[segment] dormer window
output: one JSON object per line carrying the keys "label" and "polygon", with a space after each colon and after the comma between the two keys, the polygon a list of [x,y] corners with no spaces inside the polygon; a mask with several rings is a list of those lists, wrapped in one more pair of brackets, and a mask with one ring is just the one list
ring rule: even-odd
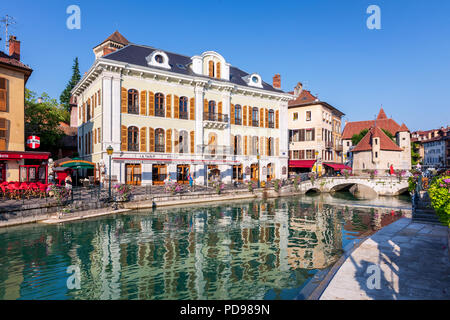
{"label": "dormer window", "polygon": [[259,75],[255,73],[254,74],[248,75],[244,77],[243,78],[244,81],[250,86],[262,88],[262,81],[260,75]]}
{"label": "dormer window", "polygon": [[150,55],[146,57],[147,63],[150,67],[151,66],[159,67],[167,69],[171,69],[171,67],[169,64],[169,59],[166,53],[162,51],[158,50],[154,50]]}

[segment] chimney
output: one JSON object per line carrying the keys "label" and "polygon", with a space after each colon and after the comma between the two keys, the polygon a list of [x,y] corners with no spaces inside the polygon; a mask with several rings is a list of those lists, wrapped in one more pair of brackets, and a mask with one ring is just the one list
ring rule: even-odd
{"label": "chimney", "polygon": [[294,96],[297,97],[300,95],[303,89],[302,83],[300,82],[298,82],[298,83],[294,89]]}
{"label": "chimney", "polygon": [[280,89],[281,87],[281,79],[280,74],[275,74],[273,78],[273,87],[276,88]]}
{"label": "chimney", "polygon": [[20,61],[20,41],[16,40],[16,37],[14,36],[10,36],[9,41],[9,54],[12,58]]}

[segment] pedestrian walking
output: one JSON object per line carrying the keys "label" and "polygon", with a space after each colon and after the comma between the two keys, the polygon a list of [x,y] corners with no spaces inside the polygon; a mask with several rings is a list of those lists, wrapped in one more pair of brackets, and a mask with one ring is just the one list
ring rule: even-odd
{"label": "pedestrian walking", "polygon": [[65,187],[68,192],[68,195],[71,196],[72,192],[72,179],[70,174],[68,174],[65,179]]}

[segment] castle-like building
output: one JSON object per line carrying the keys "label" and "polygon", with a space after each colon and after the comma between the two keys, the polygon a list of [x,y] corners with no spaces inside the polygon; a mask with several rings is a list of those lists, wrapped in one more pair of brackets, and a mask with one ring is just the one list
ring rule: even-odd
{"label": "castle-like building", "polygon": [[94,64],[71,92],[77,102],[78,120],[78,150],[82,159],[106,166],[106,173],[109,169],[108,146],[113,148],[111,172],[120,183],[139,184],[161,184],[168,176],[181,183],[187,183],[189,173],[199,185],[212,175],[220,176],[223,182],[251,180],[265,181],[275,178],[287,178],[288,157],[287,116],[288,102],[292,96],[282,91],[279,82],[273,85],[264,82],[258,73],[247,73],[229,63],[218,52],[208,51],[191,57],[144,45],[132,44],[117,31],[93,49],[96,57]]}
{"label": "castle-like building", "polygon": [[[404,123],[400,125],[392,119],[387,117],[382,107],[376,119],[377,120],[366,121],[350,122],[346,123],[342,136],[343,144],[343,150],[346,164],[352,167],[354,173],[360,173],[366,170],[378,170],[381,175],[392,166],[396,170],[411,170],[411,135],[409,130]],[[353,136],[361,133],[365,128],[367,132],[357,145],[353,145],[352,140]]]}

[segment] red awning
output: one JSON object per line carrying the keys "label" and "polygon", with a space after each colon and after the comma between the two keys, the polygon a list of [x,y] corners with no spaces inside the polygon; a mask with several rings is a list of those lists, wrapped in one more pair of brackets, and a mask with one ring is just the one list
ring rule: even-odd
{"label": "red awning", "polygon": [[48,160],[49,156],[50,156],[50,152],[36,152],[16,151],[4,151],[0,152],[0,160],[14,160],[27,159],[44,160]]}
{"label": "red awning", "polygon": [[289,160],[289,167],[294,168],[311,168],[313,167],[316,160]]}
{"label": "red awning", "polygon": [[346,169],[351,171],[352,169],[352,168],[343,164],[329,163],[324,163],[324,165],[328,166],[334,169],[335,170],[341,170]]}

